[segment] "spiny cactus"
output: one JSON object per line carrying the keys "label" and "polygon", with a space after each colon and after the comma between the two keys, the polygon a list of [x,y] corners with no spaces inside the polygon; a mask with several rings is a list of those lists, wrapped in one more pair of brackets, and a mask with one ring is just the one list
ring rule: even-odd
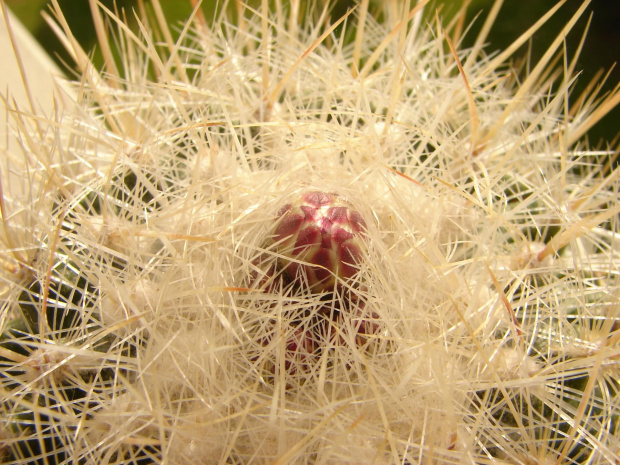
{"label": "spiny cactus", "polygon": [[618,89],[607,96],[571,94],[577,56],[563,55],[562,40],[588,6],[584,3],[543,56],[521,80],[509,65],[512,55],[564,2],[558,4],[504,53],[485,54],[486,26],[469,48],[460,48],[465,10],[445,26],[427,3],[386,2],[375,16],[365,0],[343,18],[330,17],[329,10],[279,2],[256,9],[239,3],[235,22],[221,9],[209,23],[198,6],[176,33],[168,29],[157,0],[138,8],[135,27],[128,25],[129,12],[116,13],[92,4],[106,69],[98,71],[75,40],[57,2],[52,1],[53,24],[78,67],[78,78],[52,115],[3,99],[15,140],[4,152],[1,163],[2,312],[1,317],[2,458],[5,463],[130,464],[367,464],[620,464],[619,414],[620,176],[613,150],[592,150],[582,139],[587,130],[620,100]]}

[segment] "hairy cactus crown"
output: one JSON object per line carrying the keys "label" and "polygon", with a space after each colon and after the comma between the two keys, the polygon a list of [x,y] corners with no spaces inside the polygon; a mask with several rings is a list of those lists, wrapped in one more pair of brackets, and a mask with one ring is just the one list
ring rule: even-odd
{"label": "hairy cactus crown", "polygon": [[134,29],[118,14],[91,2],[105,68],[98,72],[80,47],[55,0],[51,22],[77,65],[79,79],[59,95],[54,115],[3,98],[14,140],[0,158],[2,340],[0,346],[2,413],[0,456],[6,463],[326,464],[505,463],[619,464],[619,361],[620,176],[611,151],[592,151],[583,140],[584,132],[620,101],[618,89],[606,96],[570,94],[577,57],[564,56],[564,68],[556,72],[554,56],[562,52],[562,40],[588,6],[584,3],[538,63],[520,81],[507,63],[518,46],[532,37],[562,1],[504,52],[488,56],[482,47],[497,11],[494,7],[471,48],[460,49],[465,9],[444,27],[426,2],[386,2],[374,17],[366,0],[342,18],[330,18],[329,8],[300,10],[299,1],[254,9],[240,1],[236,22],[223,10],[208,24],[199,5],[175,34],[164,21],[158,0],[139,6]]}

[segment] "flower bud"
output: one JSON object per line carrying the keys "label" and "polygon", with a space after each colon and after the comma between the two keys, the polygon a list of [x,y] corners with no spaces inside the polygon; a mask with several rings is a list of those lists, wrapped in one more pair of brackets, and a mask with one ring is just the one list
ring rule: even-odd
{"label": "flower bud", "polygon": [[334,194],[317,191],[304,193],[299,199],[280,208],[273,236],[277,252],[283,256],[279,261],[280,268],[290,280],[306,284],[312,292],[333,292],[339,279],[344,280],[352,278],[359,269],[359,264],[362,259],[365,242],[366,223],[361,214],[340,197]]}

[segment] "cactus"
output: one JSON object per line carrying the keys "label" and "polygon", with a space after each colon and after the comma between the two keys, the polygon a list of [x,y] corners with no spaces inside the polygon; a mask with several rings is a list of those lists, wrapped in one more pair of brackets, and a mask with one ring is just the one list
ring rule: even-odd
{"label": "cactus", "polygon": [[[254,9],[239,2],[236,22],[222,9],[209,24],[198,7],[175,34],[161,18],[161,4],[157,0],[136,12],[137,25],[93,2],[105,69],[97,70],[75,40],[57,1],[52,3],[54,27],[77,65],[79,79],[59,94],[53,115],[3,99],[15,140],[1,160],[2,266],[1,358],[2,463],[407,464],[620,464],[619,415],[619,170],[614,150],[591,150],[582,135],[620,100],[617,88],[608,95],[570,93],[577,56],[564,55],[564,68],[557,72],[552,58],[588,3],[584,3],[545,54],[520,81],[509,65],[513,49],[493,56],[484,52],[485,27],[472,48],[459,50],[465,9],[444,26],[426,3],[388,2],[374,16],[366,1],[340,19],[311,7],[302,15],[297,2]],[[519,40],[533,37],[542,20]]]}

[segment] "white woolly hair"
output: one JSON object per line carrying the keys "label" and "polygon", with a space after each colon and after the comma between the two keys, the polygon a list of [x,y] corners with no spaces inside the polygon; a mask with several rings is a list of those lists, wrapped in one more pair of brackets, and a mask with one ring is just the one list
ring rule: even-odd
{"label": "white woolly hair", "polygon": [[[105,67],[99,72],[74,38],[55,0],[50,21],[77,65],[79,76],[70,92],[59,95],[54,115],[19,107],[8,96],[3,101],[19,144],[2,155],[2,315],[2,455],[8,463],[75,464],[417,464],[619,464],[619,413],[620,182],[612,151],[590,151],[582,136],[620,101],[620,93],[572,95],[577,56],[564,55],[563,40],[589,5],[585,1],[538,62],[522,77],[509,65],[514,53],[563,5],[561,1],[505,51],[488,56],[483,47],[502,1],[496,3],[470,48],[463,49],[465,9],[445,25],[426,2],[386,2],[375,17],[365,0],[342,18],[331,17],[329,7],[299,10],[299,1],[256,9],[237,1],[237,20],[231,21],[224,7],[208,22],[197,4],[191,17],[172,32],[165,23],[158,0],[138,9],[131,29],[123,14],[91,1]],[[279,265],[288,256],[272,242],[280,208],[310,191],[332,192],[366,220],[362,257],[353,278],[339,281],[333,292],[316,292],[301,276],[288,282]],[[360,324],[371,321],[373,330],[360,337]]]}

